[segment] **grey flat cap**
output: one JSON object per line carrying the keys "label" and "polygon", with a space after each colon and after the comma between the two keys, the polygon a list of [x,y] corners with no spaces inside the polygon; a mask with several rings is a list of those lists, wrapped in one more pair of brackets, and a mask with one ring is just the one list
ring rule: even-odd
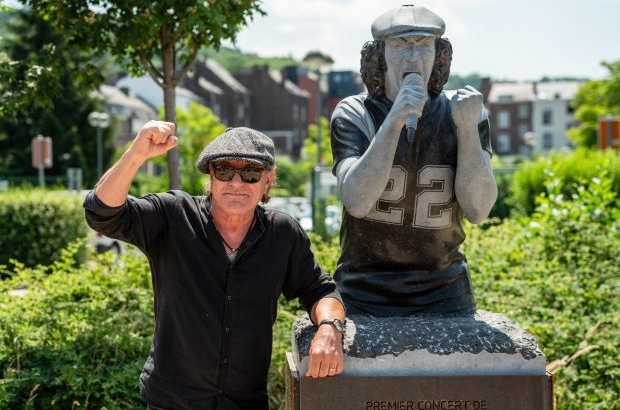
{"label": "grey flat cap", "polygon": [[258,164],[265,166],[273,166],[275,159],[275,148],[272,139],[260,132],[250,128],[240,127],[236,128],[229,128],[204,148],[199,157],[196,164],[199,171],[206,174],[209,174],[209,163],[217,160],[232,159],[236,159]]}
{"label": "grey flat cap", "polygon": [[377,18],[370,27],[374,40],[385,40],[389,38],[412,36],[432,36],[441,37],[445,31],[445,23],[439,16],[426,8],[421,6],[406,5],[389,10]]}

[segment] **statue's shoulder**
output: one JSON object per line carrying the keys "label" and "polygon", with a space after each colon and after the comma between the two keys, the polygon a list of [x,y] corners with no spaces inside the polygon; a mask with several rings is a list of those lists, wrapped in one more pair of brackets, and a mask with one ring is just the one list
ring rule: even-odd
{"label": "statue's shoulder", "polygon": [[375,134],[375,127],[374,122],[364,103],[369,98],[366,92],[346,97],[338,103],[332,115],[331,121],[333,122],[336,118],[340,118],[349,122],[362,131],[368,140],[371,140]]}
{"label": "statue's shoulder", "polygon": [[361,93],[359,94],[351,95],[344,98],[338,103],[336,109],[351,110],[360,113],[365,110],[364,106],[364,102],[368,99],[368,93]]}

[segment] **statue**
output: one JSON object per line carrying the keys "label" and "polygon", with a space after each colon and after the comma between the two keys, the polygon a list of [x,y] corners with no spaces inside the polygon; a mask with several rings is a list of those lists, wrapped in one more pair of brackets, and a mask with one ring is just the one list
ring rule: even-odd
{"label": "statue", "polygon": [[377,316],[404,316],[420,313],[474,313],[475,307],[467,261],[459,246],[466,239],[460,222],[463,216],[477,224],[487,217],[497,197],[497,187],[492,170],[489,125],[482,94],[470,86],[456,91],[441,91],[449,76],[452,53],[451,43],[444,37],[445,25],[441,18],[424,7],[407,5],[386,12],[375,20],[371,29],[374,40],[363,45],[360,71],[368,92],[346,98],[337,105],[331,120],[331,140],[334,159],[333,172],[337,177],[344,209],[341,236],[342,253],[334,276],[349,313],[365,313]]}
{"label": "statue", "polygon": [[467,260],[460,248],[465,238],[461,218],[478,224],[487,217],[497,197],[497,187],[492,169],[489,124],[481,93],[469,85],[460,90],[444,91],[450,70],[452,47],[444,35],[445,23],[439,16],[424,7],[408,5],[387,11],[372,23],[373,41],[366,43],[361,50],[361,74],[368,92],[346,98],[339,103],[331,118],[331,140],[334,164],[344,210],[340,236],[341,253],[334,277],[347,310],[344,332],[344,372],[322,384],[300,376],[307,365],[308,348],[316,328],[308,318],[299,318],[293,325],[293,350],[290,361],[289,402],[302,408],[323,409],[338,403],[338,409],[498,409],[551,408],[550,382],[545,372],[545,358],[533,337],[503,315],[476,309]]}
{"label": "statue", "polygon": [[[481,93],[469,85],[459,90],[442,90],[450,73],[452,46],[444,36],[445,22],[426,7],[406,5],[385,12],[372,23],[373,41],[365,43],[361,52],[361,75],[368,92],[343,98],[331,117],[331,140],[335,173],[344,209],[340,237],[341,253],[334,277],[348,312],[344,330],[344,372],[333,381],[343,378],[342,385],[334,384],[333,393],[355,398],[347,408],[444,408],[549,408],[545,359],[534,337],[502,315],[476,309],[467,260],[460,247],[464,241],[463,218],[478,224],[487,217],[498,195],[492,168],[489,122]],[[293,366],[303,374],[309,344],[316,328],[307,318],[300,318],[293,324]],[[312,380],[298,379],[306,393],[299,403],[318,403],[319,387],[314,394]],[[507,375],[519,380],[513,394],[506,394],[500,386]],[[441,402],[447,397],[455,399],[448,404]]]}

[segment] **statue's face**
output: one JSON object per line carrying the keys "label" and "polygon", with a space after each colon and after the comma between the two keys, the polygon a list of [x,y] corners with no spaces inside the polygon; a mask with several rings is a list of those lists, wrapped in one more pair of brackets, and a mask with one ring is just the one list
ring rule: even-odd
{"label": "statue's face", "polygon": [[434,62],[435,54],[435,37],[429,36],[409,36],[411,37],[392,38],[385,40],[385,59],[387,67],[385,77],[386,96],[392,101],[394,101],[401,87],[404,77],[410,73],[417,73],[423,78],[425,87],[427,85],[430,78]]}

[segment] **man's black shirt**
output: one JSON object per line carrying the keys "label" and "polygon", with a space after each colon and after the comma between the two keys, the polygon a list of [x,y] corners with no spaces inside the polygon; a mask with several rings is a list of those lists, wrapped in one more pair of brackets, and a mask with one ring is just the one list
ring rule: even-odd
{"label": "man's black shirt", "polygon": [[151,350],[140,378],[141,394],[145,401],[154,408],[177,409],[268,409],[266,384],[272,349],[272,327],[276,319],[278,298],[282,294],[288,299],[297,298],[308,313],[321,296],[339,297],[332,279],[320,269],[311,251],[308,237],[296,221],[284,213],[259,206],[256,210],[256,222],[249,232],[233,263],[229,260],[210,216],[210,197],[189,195],[181,191],[171,191],[163,194],[150,194],[142,198],[129,197],[122,207],[107,207],[92,192],[85,198],[86,217],[91,227],[111,237],[134,244],[147,256],[152,274],[156,325]]}

